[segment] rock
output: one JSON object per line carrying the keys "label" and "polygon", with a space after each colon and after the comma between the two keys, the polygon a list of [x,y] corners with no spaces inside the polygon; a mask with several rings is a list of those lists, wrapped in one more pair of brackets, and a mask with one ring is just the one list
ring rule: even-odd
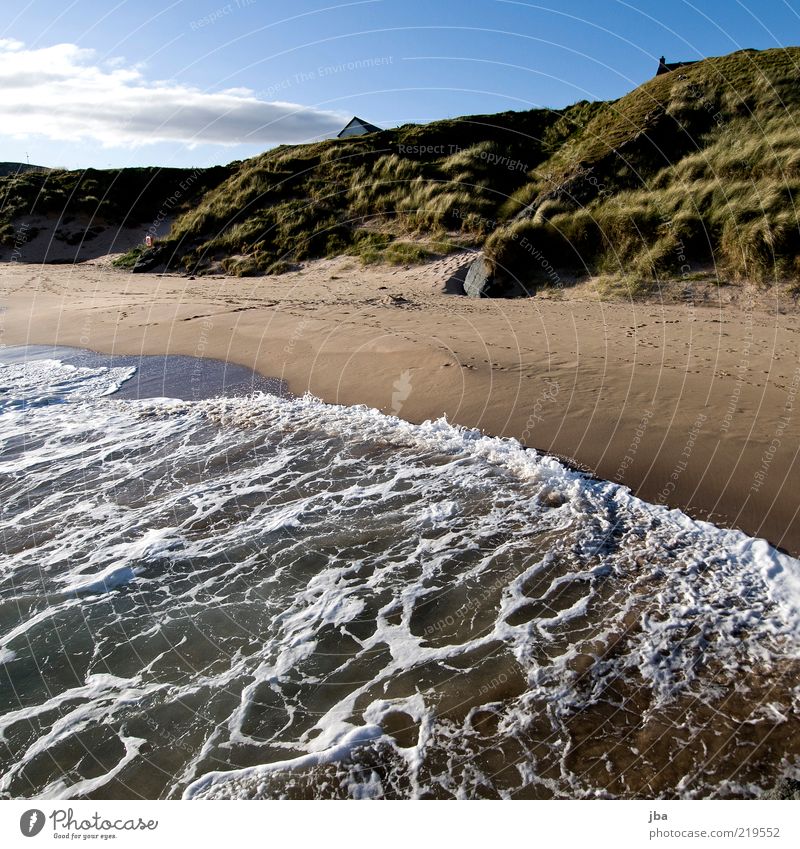
{"label": "rock", "polygon": [[529,295],[531,294],[518,282],[505,275],[495,275],[487,260],[481,255],[470,265],[463,283],[463,287],[467,296],[475,298],[511,298]]}
{"label": "rock", "polygon": [[486,297],[490,297],[494,282],[493,274],[485,258],[481,256],[476,259],[470,265],[463,283],[464,289],[467,295],[474,298]]}

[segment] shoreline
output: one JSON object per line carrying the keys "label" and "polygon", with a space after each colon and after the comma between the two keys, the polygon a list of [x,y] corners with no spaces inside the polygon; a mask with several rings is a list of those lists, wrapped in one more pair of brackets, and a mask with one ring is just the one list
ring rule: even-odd
{"label": "shoreline", "polygon": [[443,293],[445,284],[466,257],[457,255],[427,265],[407,268],[359,267],[350,257],[316,261],[281,277],[209,278],[125,274],[100,261],[71,266],[0,265],[0,342],[4,345],[68,345],[116,355],[176,355],[205,357],[244,366],[269,379],[283,380],[295,396],[310,392],[328,403],[365,404],[416,423],[445,415],[449,421],[493,435],[515,437],[525,446],[555,456],[574,468],[628,487],[646,501],[682,509],[691,516],[745,531],[795,555],[800,554],[800,504],[791,483],[800,468],[800,416],[794,413],[800,383],[800,336],[791,316],[721,303],[713,305],[601,301],[580,290],[516,301],[477,301]]}
{"label": "shoreline", "polygon": [[30,344],[24,346],[0,345],[0,363],[15,363],[54,359],[79,368],[136,368],[135,373],[115,390],[110,397],[123,400],[137,400],[162,397],[188,401],[197,401],[217,397],[236,397],[259,391],[281,396],[289,394],[283,385],[246,367],[210,358],[198,358],[181,355],[116,355],[75,347]]}

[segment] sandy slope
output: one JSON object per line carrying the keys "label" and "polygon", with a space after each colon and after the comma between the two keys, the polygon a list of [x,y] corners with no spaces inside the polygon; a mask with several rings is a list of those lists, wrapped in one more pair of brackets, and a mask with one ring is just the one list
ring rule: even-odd
{"label": "sandy slope", "polygon": [[[149,231],[148,225],[110,226],[96,219],[88,217],[79,218],[69,217],[61,219],[41,216],[29,216],[14,223],[15,244],[0,246],[0,262],[47,263],[67,264],[118,256],[134,247],[142,246],[145,234]],[[154,230],[156,235],[161,235],[169,229],[171,219],[164,219]]]}
{"label": "sandy slope", "polygon": [[565,457],[603,477],[624,482],[650,501],[664,502],[767,539],[800,554],[799,492],[800,408],[794,409],[800,384],[800,328],[795,317],[764,300],[757,306],[720,304],[706,293],[707,305],[602,302],[589,286],[553,296],[511,301],[476,301],[442,293],[446,281],[467,257],[456,255],[420,268],[363,268],[348,258],[317,261],[282,277],[233,279],[138,275],[119,272],[100,261],[71,266],[0,265],[0,328],[3,344],[56,343],[127,354],[165,352],[215,357],[239,363],[287,380],[294,393],[311,392],[333,403],[365,403],[415,421],[446,414],[451,421],[522,439],[527,445]]}

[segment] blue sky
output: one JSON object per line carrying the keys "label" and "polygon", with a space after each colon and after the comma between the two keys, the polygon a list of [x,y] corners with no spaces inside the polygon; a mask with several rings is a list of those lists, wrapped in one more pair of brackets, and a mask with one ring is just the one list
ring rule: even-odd
{"label": "blue sky", "polygon": [[299,142],[332,134],[353,113],[384,127],[451,116],[537,107],[561,107],[578,100],[617,98],[653,75],[659,54],[671,61],[723,54],[745,47],[764,48],[800,44],[800,0],[567,0],[538,3],[509,0],[366,0],[346,3],[300,0],[19,0],[0,28],[0,161],[25,161],[76,168],[150,164],[204,166],[244,158],[281,142]]}

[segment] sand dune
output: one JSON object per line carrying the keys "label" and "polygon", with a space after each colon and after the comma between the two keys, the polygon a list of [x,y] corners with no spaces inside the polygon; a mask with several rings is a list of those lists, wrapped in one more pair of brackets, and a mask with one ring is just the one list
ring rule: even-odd
{"label": "sand dune", "polygon": [[[69,264],[93,259],[114,258],[136,246],[142,246],[149,225],[131,225],[127,226],[109,225],[101,221],[90,218],[55,218],[43,216],[29,216],[15,223],[16,242],[12,245],[0,246],[0,261],[25,264]],[[168,229],[170,221],[166,220],[156,229],[159,236]]]}

